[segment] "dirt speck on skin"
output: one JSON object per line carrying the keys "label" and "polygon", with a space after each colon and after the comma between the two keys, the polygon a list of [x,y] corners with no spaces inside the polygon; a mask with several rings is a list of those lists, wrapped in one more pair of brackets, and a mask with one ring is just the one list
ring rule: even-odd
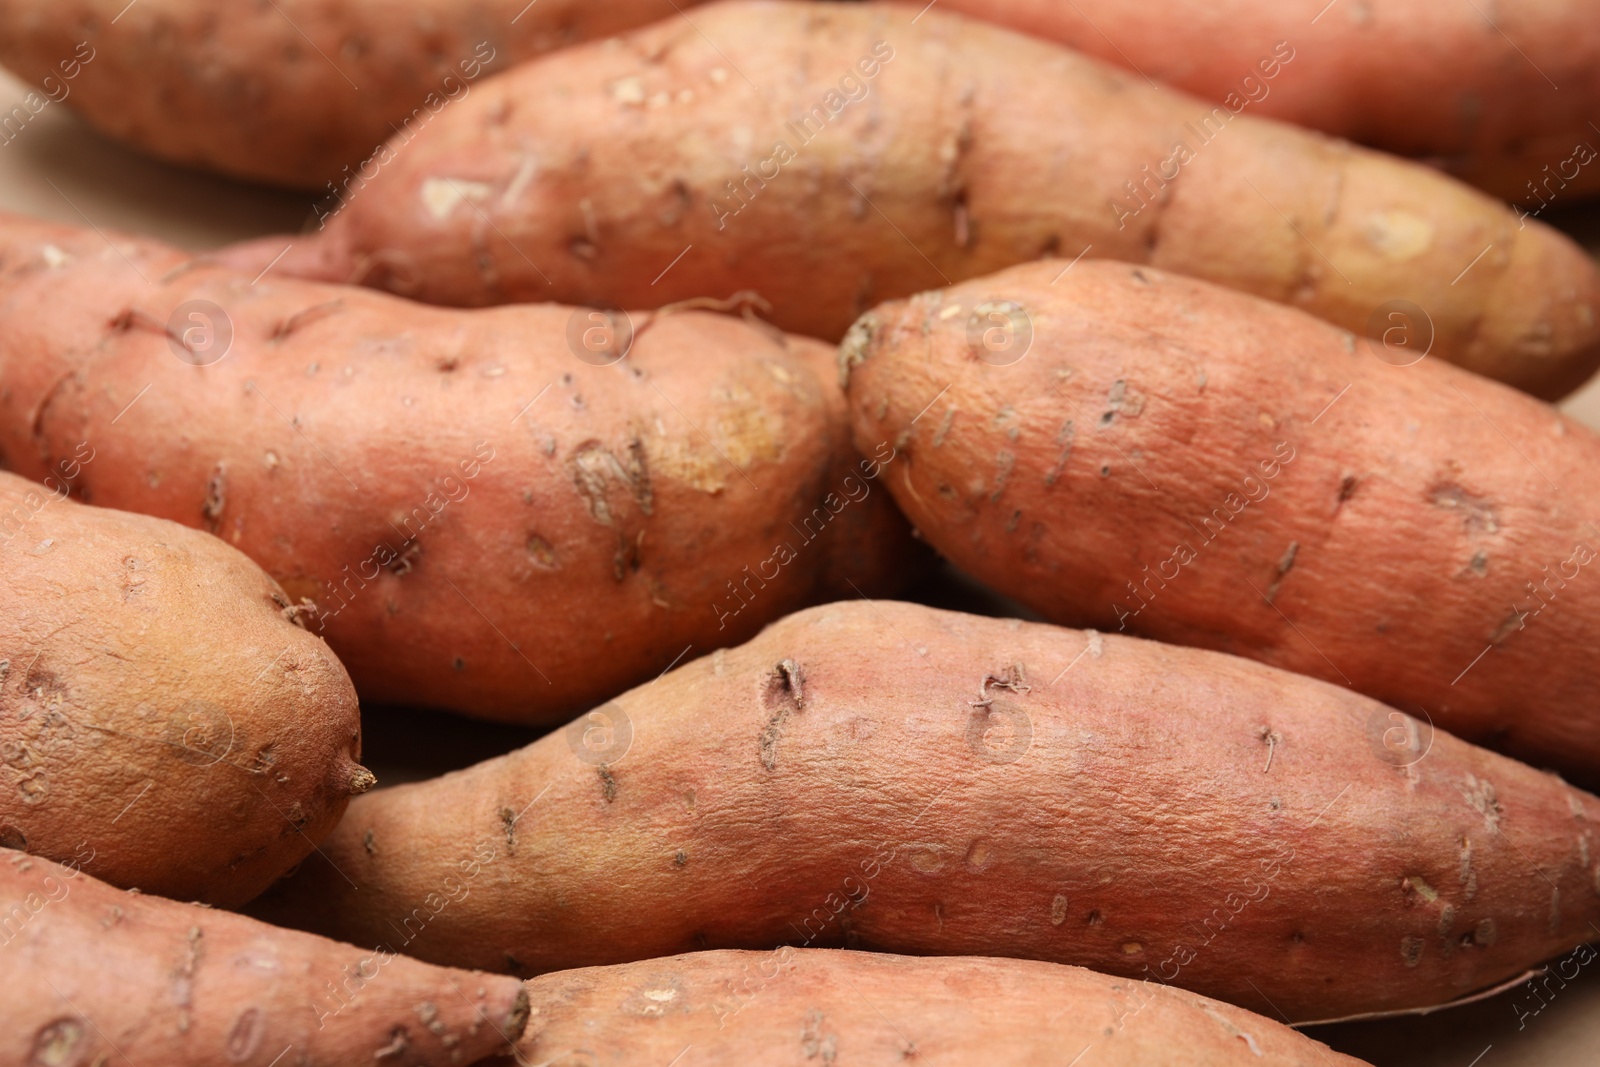
{"label": "dirt speck on skin", "polygon": [[1442,481],[1429,488],[1428,501],[1436,507],[1459,512],[1465,531],[1476,535],[1495,534],[1500,528],[1496,510],[1487,498],[1473,494],[1454,482]]}
{"label": "dirt speck on skin", "polygon": [[1268,588],[1266,598],[1269,602],[1273,601],[1289,572],[1294,567],[1300,544],[1296,541],[1291,541],[1286,550],[1277,563],[1275,575]]}
{"label": "dirt speck on skin", "polygon": [[219,530],[221,517],[226,505],[226,475],[225,464],[219,462],[207,483],[206,491],[201,510],[209,532],[214,534]]}
{"label": "dirt speck on skin", "polygon": [[801,1050],[807,1060],[819,1060],[826,1067],[830,1067],[835,1063],[837,1056],[837,1035],[825,1031],[825,1017],[822,1011],[815,1009],[809,1009],[801,1034]]}
{"label": "dirt speck on skin", "polygon": [[515,832],[516,814],[510,807],[502,807],[498,813],[506,843],[508,852],[514,852],[515,846]]}
{"label": "dirt speck on skin", "polygon": [[1497,829],[1504,811],[1502,804],[1498,801],[1495,788],[1489,781],[1480,779],[1469,773],[1458,787],[1463,797],[1471,807],[1482,815],[1489,830]]}
{"label": "dirt speck on skin", "polygon": [[1421,937],[1413,936],[1407,936],[1402,939],[1400,945],[1400,951],[1406,967],[1411,968],[1417,967],[1421,961],[1425,947],[1425,942]]}
{"label": "dirt speck on skin", "polygon": [[602,764],[597,767],[598,776],[600,780],[604,799],[608,804],[614,801],[618,791],[618,784],[606,765]]}
{"label": "dirt speck on skin", "polygon": [[375,835],[373,830],[369,829],[364,833],[362,841],[363,847],[369,856],[375,856],[377,852],[377,848],[375,842]]}

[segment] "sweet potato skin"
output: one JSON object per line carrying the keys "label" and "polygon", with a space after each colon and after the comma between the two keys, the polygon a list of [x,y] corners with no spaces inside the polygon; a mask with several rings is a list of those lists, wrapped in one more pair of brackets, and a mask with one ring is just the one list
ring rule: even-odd
{"label": "sweet potato skin", "polygon": [[[632,746],[623,759],[600,766],[577,758],[564,732],[461,773],[358,797],[336,831],[316,856],[258,902],[264,917],[442,962],[532,973],[710,948],[852,946],[902,953],[1031,957],[1166,982],[1265,1012],[1260,989],[1292,1020],[1442,1002],[1507,977],[1590,936],[1600,908],[1593,829],[1600,802],[1556,779],[1438,732],[1409,764],[1381,744],[1399,713],[1338,687],[1212,652],[888,602],[854,601],[813,608],[774,624],[749,644],[693,662],[601,709],[631,720]],[[471,897],[443,909],[412,910],[443,877],[460,877]]]}
{"label": "sweet potato skin", "polygon": [[787,949],[774,952],[709,951],[616,966],[559,972],[529,980],[530,1021],[516,1055],[490,1061],[495,1067],[558,1062],[575,1047],[585,1049],[591,1067],[669,1062],[692,1043],[696,1063],[729,1067],[810,1060],[896,1067],[908,1061],[962,1067],[978,1063],[1009,1067],[1059,1067],[1088,1047],[1098,1050],[1084,1061],[1126,1065],[1191,1064],[1208,1067],[1270,1063],[1293,1067],[1357,1067],[1362,1062],[1335,1052],[1275,1021],[1168,987],[1116,979],[1081,969],[1031,961],[974,957],[921,958],[824,949]]}
{"label": "sweet potato skin", "polygon": [[324,642],[286,618],[287,597],[256,565],[216,539],[162,520],[83,506],[66,498],[68,479],[98,459],[88,443],[62,461],[46,486],[0,472],[0,844],[77,865],[112,884],[222,905],[243,904],[301,860],[337,821],[351,795],[369,789],[374,777],[356,762],[360,755],[359,712],[351,681]]}
{"label": "sweet potato skin", "polygon": [[233,8],[225,15],[179,0],[143,0],[132,6],[113,0],[0,0],[0,62],[80,114],[99,131],[161,159],[259,182],[322,191],[330,181],[340,188],[377,168],[368,160],[396,130],[418,128],[472,91],[477,79],[558,47],[598,38],[672,15],[700,0],[537,0],[415,0],[402,4],[381,0],[282,0]]}
{"label": "sweet potato skin", "polygon": [[[306,624],[329,639],[367,700],[440,706],[493,719],[557,721],[669,666],[674,659],[747,638],[765,622],[810,601],[894,589],[919,559],[903,520],[872,477],[893,452],[856,456],[831,348],[705,312],[634,318],[636,337],[627,358],[611,366],[583,361],[568,346],[572,328],[587,329],[587,314],[551,305],[468,312],[416,306],[380,293],[210,269],[158,244],[121,240],[114,250],[89,231],[9,219],[0,292],[0,453],[16,472],[41,478],[85,439],[99,454],[73,483],[89,500],[208,528],[261,564],[297,603],[312,601]],[[168,332],[176,309],[200,299],[231,323],[232,347],[219,361],[194,366]]]}
{"label": "sweet potato skin", "polygon": [[[939,6],[1048,39],[1217,102],[1233,94],[1255,113],[1310,127],[1406,156],[1432,157],[1463,178],[1500,196],[1534,205],[1555,195],[1569,201],[1600,191],[1600,168],[1572,159],[1576,147],[1587,144],[1589,162],[1595,160],[1596,133],[1587,123],[1600,101],[1600,7],[1591,0],[1534,0],[1489,9],[1419,0],[1378,0],[1318,14],[1268,0],[1163,0],[1157,10],[1105,0],[947,0]],[[1282,41],[1294,56],[1288,64],[1275,63],[1274,49]]]}
{"label": "sweet potato skin", "polygon": [[[1600,439],[1547,405],[1430,359],[1406,367],[1387,363],[1368,343],[1291,310],[1180,277],[1119,264],[1084,262],[1060,280],[1048,265],[1027,266],[878,309],[863,319],[842,349],[858,436],[892,441],[910,457],[889,486],[922,535],[960,567],[1050,618],[1229,651],[1355,688],[1458,734],[1590,781],[1600,777],[1600,721],[1592,704],[1600,676],[1600,592],[1589,566],[1600,546]],[[1010,300],[1024,309],[1032,344],[1025,355],[982,358],[967,338],[972,309]]]}
{"label": "sweet potato skin", "polygon": [[406,1065],[464,1064],[498,1051],[519,1036],[527,1018],[527,997],[520,984],[498,976],[439,968],[264,925],[247,917],[115,889],[78,870],[0,848],[0,903],[7,922],[0,932],[0,972],[7,979],[6,1026],[0,1029],[0,1062],[8,1064],[85,1064],[119,1062],[214,1067],[281,1062],[322,1067],[378,1062]]}
{"label": "sweet potato skin", "polygon": [[[434,303],[473,305],[545,298],[638,307],[756,288],[771,304],[780,328],[834,340],[872,304],[1041,257],[1091,255],[1157,265],[1295,305],[1360,333],[1391,328],[1379,307],[1403,298],[1422,309],[1435,354],[1544,396],[1560,396],[1588,378],[1600,360],[1600,270],[1571,240],[1429,169],[1195,101],[1051,45],[957,16],[890,5],[725,2],[634,32],[620,42],[571,48],[490,80],[409,143],[313,237],[299,240],[274,270],[378,286]],[[273,238],[224,253],[251,274],[282,253],[289,240]]]}

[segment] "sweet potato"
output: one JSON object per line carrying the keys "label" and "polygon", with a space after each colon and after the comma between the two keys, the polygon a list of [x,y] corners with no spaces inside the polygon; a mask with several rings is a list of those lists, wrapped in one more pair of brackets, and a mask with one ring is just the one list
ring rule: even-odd
{"label": "sweet potato", "polygon": [[87,439],[61,459],[44,486],[0,472],[0,844],[75,864],[114,884],[227,906],[246,902],[299,861],[336,824],[350,797],[375,781],[359,764],[359,709],[350,679],[322,641],[293,623],[283,591],[244,556],[216,539],[162,520],[88,507],[66,499],[68,485],[101,458]]}
{"label": "sweet potato", "polygon": [[[435,961],[525,974],[710,948],[842,945],[916,954],[983,954],[1036,958],[1157,980],[1268,1012],[1262,993],[1293,1020],[1436,1003],[1496,982],[1591,936],[1600,913],[1600,801],[1532,769],[1439,732],[1407,746],[1411,722],[1394,710],[1338,687],[1218,653],[894,603],[858,600],[810,609],[774,624],[749,644],[699,660],[610,702],[591,720],[463,772],[358,797],[322,851],[259,901],[263,916]],[[581,759],[572,732],[619,720],[631,723],[632,747],[614,763]],[[421,901],[448,878],[470,897],[438,910]]]}
{"label": "sweet potato", "polygon": [[[1385,350],[1288,308],[1148,269],[1085,261],[1066,276],[1040,263],[880,308],[862,319],[842,349],[859,440],[890,440],[907,455],[889,487],[923,535],[957,565],[1055,621],[1113,629],[1228,651],[1348,685],[1472,740],[1593,780],[1599,777],[1600,581],[1589,569],[1600,542],[1600,438],[1547,405],[1430,359],[1403,368],[1384,361]],[[986,350],[974,317],[999,345]]]}
{"label": "sweet potato", "polygon": [[[405,146],[310,239],[299,240],[273,270],[388,288],[429,302],[468,305],[550,299],[639,307],[754,288],[770,301],[779,327],[834,340],[872,304],[1043,256],[1094,256],[1150,263],[1293,304],[1358,332],[1394,331],[1386,303],[1405,299],[1417,308],[1408,324],[1441,356],[1548,397],[1576,388],[1600,363],[1600,269],[1568,239],[1427,168],[1200,103],[1052,45],[956,16],[893,6],[729,1],[642,29],[615,43],[567,49],[480,84],[476,91]],[[287,238],[236,246],[226,257],[252,274],[283,253]]]}
{"label": "sweet potato", "polygon": [[939,6],[1052,40],[1229,107],[1304,125],[1404,155],[1432,157],[1466,179],[1505,197],[1533,204],[1600,193],[1600,167],[1592,167],[1600,137],[1589,122],[1600,110],[1600,6],[1593,0],[1541,0],[1501,5],[1405,0],[1302,6],[1264,0],[1172,0],[1134,6],[1113,0],[946,0]]}
{"label": "sweet potato", "polygon": [[784,949],[774,953],[710,951],[617,966],[560,972],[528,981],[531,1020],[515,1054],[484,1065],[566,1064],[579,1048],[586,1067],[668,1063],[692,1044],[692,1064],[719,1067],[818,1062],[900,1067],[904,1064],[1011,1067],[1062,1067],[1078,1055],[1083,1066],[1180,1064],[1207,1067],[1269,1063],[1286,1067],[1356,1067],[1362,1062],[1336,1053],[1276,1021],[1160,985],[1120,980],[1073,967],[989,957],[921,958],[821,949]]}
{"label": "sweet potato", "polygon": [[441,968],[267,926],[246,917],[115,889],[76,870],[0,847],[0,974],[6,983],[5,1026],[0,1028],[0,1063],[37,1067],[120,1063],[199,1067],[279,1063],[324,1067],[360,1064],[466,1064],[502,1049],[520,1035],[527,1020],[528,998],[520,983],[497,976]]}
{"label": "sweet potato", "polygon": [[634,317],[629,349],[620,317],[609,348],[584,347],[586,335],[607,332],[600,313],[548,305],[469,312],[423,307],[367,290],[244,275],[192,262],[170,247],[118,237],[112,249],[95,232],[0,218],[0,457],[16,472],[40,478],[84,440],[98,451],[72,484],[92,501],[206,527],[259,562],[307,612],[307,626],[327,637],[366,700],[429,704],[505,721],[555,721],[661,671],[688,653],[746,639],[767,621],[808,602],[890,589],[918,558],[903,520],[874,480],[893,450],[856,457],[832,349],[705,311]]}
{"label": "sweet potato", "polygon": [[[256,181],[307,189],[340,189],[383,166],[378,150],[389,137],[413,132],[472,91],[477,79],[559,46],[602,37],[672,15],[700,0],[468,0],[412,0],[402,5],[376,0],[282,0],[214,10],[181,0],[0,0],[0,62],[39,87],[36,97],[72,107],[99,131],[159,158]],[[0,118],[0,143],[21,135],[27,102]]]}

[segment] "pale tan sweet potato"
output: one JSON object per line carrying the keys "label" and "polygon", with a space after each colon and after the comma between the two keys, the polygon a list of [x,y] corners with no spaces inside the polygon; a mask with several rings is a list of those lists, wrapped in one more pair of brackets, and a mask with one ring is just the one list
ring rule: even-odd
{"label": "pale tan sweet potato", "polygon": [[[1409,326],[1431,336],[1434,354],[1544,396],[1560,396],[1588,378],[1600,360],[1600,270],[1571,240],[1432,170],[1165,90],[1057,46],[943,12],[940,8],[733,0],[607,42],[562,51],[489,80],[405,145],[312,236],[299,239],[274,269],[329,280],[362,282],[437,303],[471,305],[547,299],[640,307],[755,288],[772,304],[772,320],[783,328],[834,340],[872,304],[1042,257],[1096,256],[1149,263],[1292,304],[1360,333],[1392,330],[1385,304],[1403,298],[1417,307]],[[233,248],[228,259],[253,274],[285,251],[287,237]]]}
{"label": "pale tan sweet potato", "polygon": [[[321,191],[340,190],[383,164],[374,156],[389,137],[419,129],[472,92],[479,78],[553,49],[670,17],[700,0],[276,0],[218,8],[171,0],[0,0],[0,63],[36,85],[39,108],[58,102],[76,111],[103,133],[162,159],[256,181]],[[35,109],[27,99],[0,117],[0,144],[21,137]]]}
{"label": "pale tan sweet potato", "polygon": [[440,706],[495,719],[555,722],[683,659],[749,637],[766,622],[808,602],[894,589],[920,559],[903,521],[875,480],[893,449],[857,457],[830,347],[704,311],[633,317],[634,342],[623,360],[583,346],[599,313],[549,305],[467,312],[418,306],[375,291],[247,275],[197,263],[163,245],[13,218],[0,219],[0,461],[20,473],[41,478],[85,439],[98,451],[72,484],[88,500],[207,528],[263,565],[341,657],[365,700]]}
{"label": "pale tan sweet potato", "polygon": [[115,889],[75,869],[0,847],[0,979],[5,985],[4,1025],[0,1027],[0,1063],[44,1067],[74,1067],[114,1063],[176,1067],[265,1067],[270,1064],[339,1067],[373,1063],[407,1066],[466,1064],[505,1047],[522,1033],[529,1003],[521,984],[502,977],[441,968],[269,926],[242,916]]}
{"label": "pale tan sweet potato", "polygon": [[282,590],[244,556],[215,538],[157,519],[84,506],[67,498],[68,487],[103,458],[87,437],[60,458],[43,485],[0,472],[0,844],[72,864],[116,885],[225,905],[244,903],[299,861],[336,824],[350,796],[371,787],[374,777],[356,762],[360,754],[358,706],[350,680],[323,641],[295,624]]}
{"label": "pale tan sweet potato", "polygon": [[[1188,279],[1114,263],[1083,262],[1063,278],[1046,264],[1027,266],[874,310],[841,348],[859,440],[890,440],[907,454],[889,487],[923,535],[960,567],[1054,620],[1221,649],[1353,687],[1462,736],[1592,781],[1600,780],[1600,659],[1600,580],[1593,568],[1600,538],[1600,438],[1547,405],[1429,358],[1405,367],[1391,364],[1397,354],[1294,311]],[[985,349],[981,330],[996,330],[997,349]]]}
{"label": "pale tan sweet potato", "polygon": [[[712,948],[852,946],[903,953],[1005,955],[1067,963],[1169,983],[1250,1008],[1303,1020],[1442,1002],[1504,979],[1593,935],[1600,912],[1600,801],[1550,776],[1442,733],[1414,738],[1404,715],[1350,691],[1234,657],[1127,638],[860,599],[811,609],[776,623],[747,645],[693,662],[610,702],[593,717],[514,753],[434,781],[376,791],[356,800],[322,852],[259,901],[262,916],[431,960],[527,974]],[[627,723],[632,745],[605,763],[587,755],[573,732]],[[424,900],[441,883],[453,888],[450,902]]]}
{"label": "pale tan sweet potato", "polygon": [[1430,157],[1472,183],[1535,208],[1553,201],[1571,202],[1600,191],[1600,133],[1590,123],[1600,111],[1600,5],[1593,0],[1522,0],[1507,4],[1397,0],[1299,5],[1273,0],[1163,0],[1134,4],[1113,0],[945,0],[939,6],[1052,40],[1227,106],[1303,125],[1404,155]]}
{"label": "pale tan sweet potato", "polygon": [[1270,1063],[1284,1067],[1357,1067],[1362,1062],[1337,1053],[1279,1023],[1219,1002],[1151,983],[1131,982],[1076,968],[1036,962],[976,957],[924,958],[819,949],[774,952],[709,951],[625,965],[560,972],[529,980],[530,1023],[514,1054],[485,1065],[581,1064],[591,1067],[670,1063],[675,1055],[702,1067],[748,1067],[755,1064],[849,1064],[861,1067],[902,1067],[906,1062],[951,1067],[1058,1067],[1075,1062],[1083,1067],[1225,1067]]}

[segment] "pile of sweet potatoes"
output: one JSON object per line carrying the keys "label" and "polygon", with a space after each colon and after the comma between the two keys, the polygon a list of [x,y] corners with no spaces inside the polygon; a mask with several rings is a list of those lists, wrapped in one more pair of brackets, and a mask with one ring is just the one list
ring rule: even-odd
{"label": "pile of sweet potatoes", "polygon": [[316,193],[305,232],[199,253],[81,215],[72,225],[0,210],[0,988],[0,1066],[703,1065],[1359,1065],[1293,1027],[1487,1002],[1600,935],[1600,603],[1600,437],[1551,405],[1600,367],[1600,265],[1540,215],[1597,191],[1600,13],[1589,0],[1458,11],[1402,0],[1293,9],[1261,2],[832,4],[816,0],[277,2],[219,15],[167,0],[0,0],[0,59],[38,88],[0,122],[0,147],[32,152],[34,119],[54,103],[160,159]]}

